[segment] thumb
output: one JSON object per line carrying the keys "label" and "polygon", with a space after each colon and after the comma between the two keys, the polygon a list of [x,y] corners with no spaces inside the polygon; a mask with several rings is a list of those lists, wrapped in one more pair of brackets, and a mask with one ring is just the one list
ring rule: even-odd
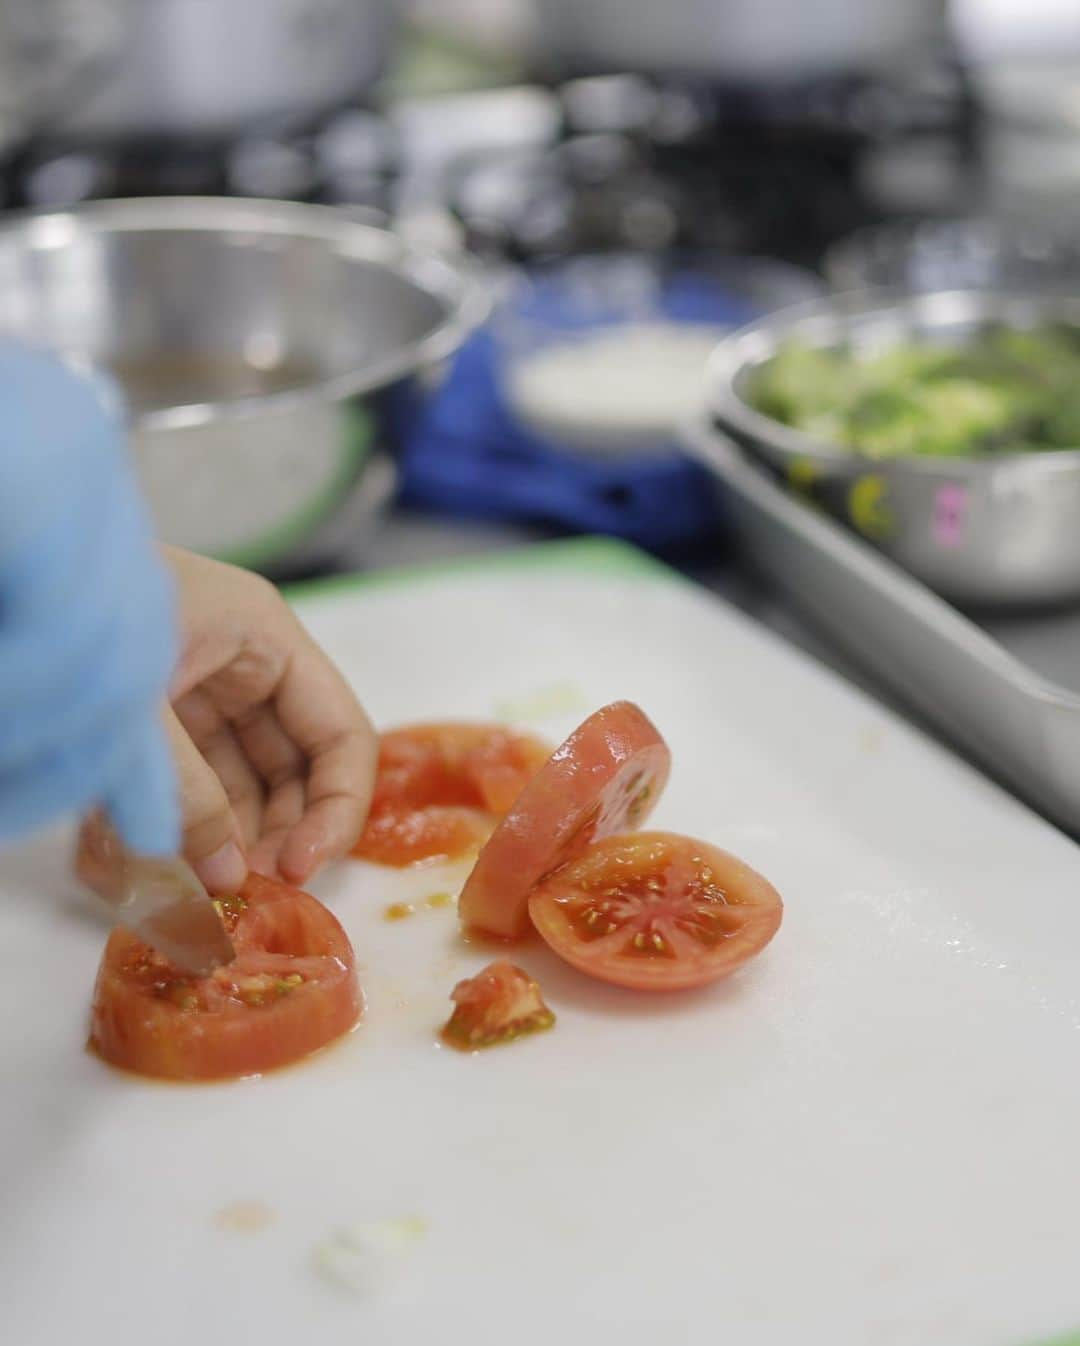
{"label": "thumb", "polygon": [[243,883],[249,869],[239,841],[240,833],[230,802],[219,778],[203,757],[171,708],[166,711],[166,726],[178,777],[182,817],[182,853],[211,893],[235,892]]}

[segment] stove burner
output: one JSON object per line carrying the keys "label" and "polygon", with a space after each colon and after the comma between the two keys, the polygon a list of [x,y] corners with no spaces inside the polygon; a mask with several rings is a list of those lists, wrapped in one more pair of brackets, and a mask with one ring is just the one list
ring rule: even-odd
{"label": "stove burner", "polygon": [[246,134],[230,139],[173,136],[98,143],[40,140],[9,158],[0,175],[6,187],[6,204],[16,207],[65,207],[91,198],[171,195],[239,195],[387,207],[389,186],[399,171],[397,144],[387,122],[366,108],[347,107],[309,124],[273,122],[253,127]]}

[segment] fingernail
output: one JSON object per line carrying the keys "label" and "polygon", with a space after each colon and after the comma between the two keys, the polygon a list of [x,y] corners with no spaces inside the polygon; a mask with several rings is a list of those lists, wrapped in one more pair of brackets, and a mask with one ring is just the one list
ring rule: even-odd
{"label": "fingernail", "polygon": [[206,888],[213,893],[225,893],[233,891],[241,887],[247,875],[248,867],[242,853],[236,843],[230,840],[209,855],[194,863],[193,868]]}

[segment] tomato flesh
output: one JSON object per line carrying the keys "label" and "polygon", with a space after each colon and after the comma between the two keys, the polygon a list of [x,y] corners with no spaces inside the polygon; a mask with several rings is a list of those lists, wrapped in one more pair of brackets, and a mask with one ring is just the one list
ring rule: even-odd
{"label": "tomato flesh", "polygon": [[782,920],[782,898],[766,880],[734,856],[699,841],[662,831],[610,836],[548,876],[529,896],[529,913],[538,932],[560,957],[586,974],[626,987],[658,991],[690,988],[724,977],[762,950],[776,932]]}
{"label": "tomato flesh", "polygon": [[222,917],[237,953],[234,961],[202,979],[185,976],[131,932],[119,927],[110,934],[99,971],[93,1001],[91,1043],[105,1061],[140,1074],[178,1080],[214,1080],[259,1073],[297,1061],[351,1029],[364,1008],[351,945],[336,918],[311,895],[252,873],[237,896],[221,899]]}
{"label": "tomato flesh", "polygon": [[463,924],[503,939],[519,938],[528,927],[528,891],[547,874],[586,849],[593,841],[643,822],[662,793],[670,768],[670,749],[640,708],[626,701],[613,703],[594,713],[561,745],[527,784],[481,851],[462,891],[459,910]]}
{"label": "tomato flesh", "polygon": [[451,995],[456,1006],[441,1035],[448,1044],[463,1050],[474,1050],[508,1041],[552,1027],[555,1017],[543,1000],[538,983],[523,970],[504,959],[487,966],[477,975],[458,984]]}
{"label": "tomato flesh", "polygon": [[360,841],[352,853],[355,857],[392,867],[403,868],[413,864],[440,859],[453,859],[479,850],[492,831],[496,819],[484,811],[459,807],[428,806],[403,812],[389,811],[369,818]]}
{"label": "tomato flesh", "polygon": [[375,790],[367,824],[353,855],[396,868],[433,859],[450,859],[479,849],[529,779],[547,758],[550,748],[536,738],[494,725],[441,723],[403,727],[381,735]]}

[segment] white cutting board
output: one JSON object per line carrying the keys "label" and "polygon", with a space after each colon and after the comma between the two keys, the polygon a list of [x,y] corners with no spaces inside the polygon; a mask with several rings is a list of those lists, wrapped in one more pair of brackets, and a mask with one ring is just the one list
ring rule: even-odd
{"label": "white cutting board", "polygon": [[[552,1033],[469,1057],[436,1044],[451,986],[488,956],[458,941],[452,911],[427,911],[396,925],[382,919],[385,904],[459,883],[461,872],[396,873],[349,862],[315,884],[353,937],[370,1006],[359,1030],[320,1058],[272,1077],[213,1087],[155,1085],[114,1073],[83,1051],[88,996],[104,935],[67,880],[57,838],[0,858],[0,1338],[14,1346],[66,1343],[342,1343],[542,1346],[579,1342],[847,1346],[1024,1346],[1080,1323],[1080,850],[978,774],[713,598],[611,544],[574,544],[435,576],[314,591],[299,609],[383,725],[430,717],[492,717],[503,702],[553,711],[530,725],[556,740],[590,709],[620,696],[638,700],[670,739],[675,770],[654,822],[734,849],[776,883],[788,903],[782,931],[764,955],[726,984],[665,1000],[592,984],[535,946],[516,955],[540,980],[559,1019]],[[419,1216],[428,1231],[400,1261],[400,1279],[359,1297],[319,1276],[312,1252],[338,1225]],[[277,1218],[247,1234],[219,1227],[222,1209],[255,1199]]]}

